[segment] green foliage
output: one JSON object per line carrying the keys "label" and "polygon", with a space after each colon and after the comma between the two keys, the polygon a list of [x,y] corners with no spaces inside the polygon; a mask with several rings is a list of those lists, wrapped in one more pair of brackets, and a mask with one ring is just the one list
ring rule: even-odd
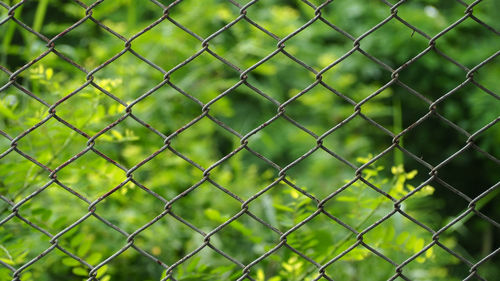
{"label": "green foliage", "polygon": [[[270,189],[247,204],[250,212],[277,229],[279,234],[245,213],[209,238],[212,245],[246,266],[279,244],[281,235],[306,219],[307,223],[286,236],[287,244],[322,265],[349,249],[349,251],[325,270],[334,280],[386,280],[395,273],[395,267],[360,244],[357,235],[367,229],[362,241],[399,264],[418,253],[433,241],[432,234],[397,211],[371,230],[370,226],[394,211],[394,202],[411,194],[398,208],[436,231],[468,206],[455,210],[456,198],[435,182],[422,185],[429,171],[410,158],[391,152],[362,170],[360,179],[347,186],[356,177],[353,169],[320,149],[287,170],[285,181],[277,182],[278,170],[244,149],[209,172],[212,183],[206,181],[172,204],[172,213],[207,234],[240,212],[242,203],[266,187]],[[129,104],[163,81],[163,74],[128,52],[94,74],[93,84],[80,89],[87,81],[85,73],[51,53],[18,75],[18,83],[50,106],[64,98],[54,109],[58,117],[77,128],[78,132],[52,118],[18,141],[17,148],[53,170],[87,147],[87,140],[126,114],[126,106],[114,100],[107,92]],[[93,202],[128,178],[123,170],[90,151],[56,173],[58,182],[47,185],[49,173],[14,151],[0,159],[0,194],[16,204],[42,187],[42,191],[19,207],[19,214],[54,236],[87,214],[89,204],[66,190],[70,189]],[[132,107],[133,115],[168,136],[201,114],[202,106],[175,89],[172,85],[205,104],[240,81],[240,73],[205,52],[172,74],[168,83]],[[171,150],[165,150],[133,172],[133,179],[169,201],[203,179],[203,172],[177,155],[183,155],[206,169],[240,146],[240,139],[205,117],[172,139]],[[286,114],[318,137],[354,113],[353,105],[321,85],[300,93],[315,81],[315,75],[281,53],[247,74],[249,83],[279,103],[294,99],[285,108]],[[164,138],[129,117],[96,139],[94,148],[129,170],[164,146]],[[129,181],[96,205],[96,214],[131,234],[163,212],[166,204]],[[203,236],[169,214],[135,236],[134,244],[170,266],[205,243]],[[243,84],[212,104],[208,113],[244,136],[276,114],[278,105]],[[167,71],[202,49],[199,41],[169,21],[164,21],[132,41],[132,49]],[[127,238],[92,215],[57,239],[59,245],[94,267],[127,246]],[[365,99],[390,80],[392,75],[357,51],[321,76],[324,82],[356,103]],[[359,167],[390,146],[393,137],[358,116],[322,140],[324,146]],[[90,71],[123,50],[123,42],[89,20],[56,41],[55,49]],[[317,140],[282,117],[248,138],[248,146],[283,168],[315,146]],[[276,49],[276,40],[242,20],[210,41],[210,50],[242,69],[249,68]],[[352,42],[319,20],[286,42],[286,51],[319,71],[352,49]],[[394,84],[361,106],[363,114],[396,134],[428,112],[428,105]],[[426,48],[429,41],[394,19],[360,42],[362,49],[395,69]],[[431,51],[399,74],[401,80],[433,101],[464,81],[466,72]],[[437,40],[436,47],[471,69],[495,51],[500,40],[470,18]],[[494,97],[470,84],[438,105],[438,112],[472,133],[500,115],[499,107],[491,107]],[[15,217],[0,227],[0,261],[15,268],[21,267],[51,246],[49,237]],[[437,119],[429,119],[401,139],[402,146],[434,165],[464,146],[460,136]],[[169,11],[169,16],[204,38],[238,18],[240,10],[228,1],[209,0],[201,6],[196,0],[186,0]],[[282,39],[314,17],[314,10],[300,1],[260,1],[248,8],[247,16]],[[12,85],[0,94],[0,129],[13,138],[48,117],[48,107]],[[135,6],[131,0],[105,1],[94,8],[92,16],[128,39],[164,13],[151,2]],[[16,9],[15,17],[50,38],[85,16],[85,10],[74,3],[44,0]],[[359,36],[391,14],[383,2],[336,1],[322,9],[322,16],[354,36]],[[442,244],[476,263],[494,248],[486,238],[495,234],[491,225],[470,216],[439,237]],[[288,281],[311,280],[317,277],[317,267],[284,246],[252,268],[250,275],[258,281]],[[411,280],[462,280],[468,273],[467,265],[434,244],[402,269]],[[432,37],[462,16],[464,7],[438,1],[411,1],[398,7],[398,15]],[[176,280],[236,280],[243,269],[207,246],[173,270]],[[45,43],[11,21],[0,26],[2,36],[0,64],[13,72],[46,50]],[[96,272],[101,280],[158,280],[166,275],[165,269],[130,247]],[[55,249],[22,273],[22,281],[87,280],[91,268]],[[452,174],[459,189],[468,194],[477,186],[491,186],[498,178],[492,165],[469,153],[459,162],[453,161],[440,170],[440,176]],[[481,68],[473,77],[495,93],[500,69],[495,61]],[[494,125],[476,144],[493,155],[499,155],[500,129]],[[499,8],[496,1],[485,1],[474,7],[474,14],[490,25],[497,25],[492,11]],[[492,207],[497,192],[478,201],[477,207],[499,215],[499,209]],[[499,269],[486,263],[481,276],[492,279],[500,274]],[[10,140],[0,135],[0,154],[10,148]],[[11,271],[0,266],[0,280],[11,280]],[[10,206],[2,200],[0,220],[10,214]],[[339,192],[324,203],[324,212],[317,214],[318,202]],[[8,82],[9,76],[0,71],[0,86]],[[466,175],[485,171],[479,180]],[[233,198],[219,188],[225,188],[240,200]],[[476,233],[484,233],[484,239],[477,239]],[[347,228],[328,216],[338,218]]]}

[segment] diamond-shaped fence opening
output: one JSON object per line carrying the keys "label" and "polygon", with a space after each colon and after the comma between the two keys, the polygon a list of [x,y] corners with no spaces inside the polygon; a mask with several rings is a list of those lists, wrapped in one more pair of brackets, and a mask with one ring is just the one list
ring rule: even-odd
{"label": "diamond-shaped fence opening", "polygon": [[253,280],[496,280],[500,274],[497,264],[500,258],[499,165],[500,120],[499,83],[500,32],[497,19],[498,1],[364,1],[329,0],[273,1],[214,0],[202,2],[187,0],[151,0],[139,5],[132,1],[20,0],[0,2],[0,260],[0,280]]}

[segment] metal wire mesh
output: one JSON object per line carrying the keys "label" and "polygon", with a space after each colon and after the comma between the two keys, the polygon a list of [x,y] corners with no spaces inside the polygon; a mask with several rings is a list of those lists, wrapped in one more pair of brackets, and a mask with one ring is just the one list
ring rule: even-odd
{"label": "metal wire mesh", "polygon": [[[437,111],[438,106],[462,88],[472,85],[499,101],[500,97],[474,79],[474,74],[498,56],[499,50],[472,68],[463,65],[439,48],[439,39],[468,19],[476,22],[496,36],[500,35],[500,31],[482,21],[474,15],[474,7],[485,1],[477,0],[470,4],[457,0],[464,8],[464,16],[432,37],[398,15],[398,8],[406,4],[404,0],[394,3],[383,1],[391,15],[356,38],[325,18],[321,13],[325,8],[334,4],[334,0],[328,0],[319,5],[303,0],[314,13],[314,17],[282,39],[253,20],[249,8],[260,1],[254,0],[244,4],[229,0],[240,11],[239,16],[219,30],[203,38],[171,17],[170,12],[173,7],[184,4],[182,0],[177,0],[167,5],[151,0],[164,14],[148,26],[127,39],[94,16],[92,11],[101,4],[103,0],[87,5],[77,0],[73,1],[85,12],[85,17],[50,39],[15,17],[15,12],[29,1],[23,0],[10,6],[0,0],[1,9],[7,10],[7,16],[0,20],[0,26],[12,21],[46,44],[46,51],[20,68],[12,70],[0,65],[0,70],[9,76],[8,82],[0,87],[0,93],[9,88],[16,88],[46,107],[46,113],[40,121],[15,137],[1,130],[1,135],[10,142],[10,147],[0,153],[0,160],[10,154],[18,154],[49,173],[46,184],[21,200],[14,201],[12,194],[1,194],[0,198],[9,205],[7,217],[3,215],[0,226],[5,224],[14,218],[18,218],[33,230],[49,237],[51,245],[41,254],[19,267],[14,267],[0,259],[0,264],[11,271],[12,280],[21,280],[21,276],[37,263],[43,263],[43,257],[53,251],[59,251],[77,261],[89,270],[88,280],[98,280],[97,271],[130,248],[163,267],[167,271],[163,280],[175,280],[176,269],[203,249],[210,248],[242,269],[236,280],[257,280],[250,275],[255,266],[282,248],[287,248],[315,267],[316,275],[315,280],[334,280],[325,272],[327,268],[358,247],[363,247],[394,266],[394,274],[389,280],[403,279],[410,280],[405,274],[405,267],[432,247],[439,247],[460,260],[469,268],[470,275],[463,280],[479,279],[485,280],[478,272],[479,267],[498,253],[498,248],[478,260],[467,258],[446,246],[440,240],[440,235],[470,214],[474,214],[498,229],[500,224],[476,208],[477,202],[499,188],[498,182],[478,196],[470,198],[441,179],[437,173],[442,167],[468,150],[477,151],[498,165],[500,160],[477,145],[476,139],[499,121],[499,116],[477,131],[469,132],[454,123]],[[178,200],[192,192],[205,182],[212,184],[241,204],[241,210],[233,216],[208,233],[190,223],[174,213],[172,208]],[[362,182],[394,203],[394,209],[363,230],[358,231],[327,211],[324,207],[326,203],[356,182]],[[77,89],[58,101],[49,103],[18,82],[20,75],[49,54],[53,54],[72,65],[85,75],[86,81]],[[163,81],[131,102],[127,102],[95,83],[95,74],[127,53],[133,55],[163,75]],[[132,232],[125,231],[99,214],[99,204],[130,182],[164,203],[164,211],[146,224]],[[357,241],[337,256],[331,256],[328,261],[319,263],[287,243],[287,237],[321,214],[325,215],[355,235]],[[88,205],[88,212],[78,220],[56,233],[51,233],[21,215],[19,209],[41,193],[50,185],[58,185],[71,196],[77,197]],[[201,111],[198,116],[169,135],[164,134],[134,114],[134,107],[166,84],[187,98],[198,103]],[[18,148],[18,142],[50,120],[54,120],[87,139],[86,148],[53,169]],[[205,104],[171,81],[171,76],[202,54],[207,54],[239,73],[239,81]],[[211,178],[211,171],[244,150],[255,155],[277,171],[278,177],[269,185],[245,201]],[[365,234],[396,214],[400,214],[432,234],[432,241],[403,262],[397,263],[377,249],[363,240]],[[355,53],[364,56],[391,74],[391,80],[359,102],[355,102],[323,81],[322,75]],[[132,167],[125,167],[109,157],[95,146],[96,140],[126,120],[132,120],[163,139],[165,145]],[[165,151],[170,151],[203,173],[198,182],[170,200],[154,192],[134,178],[134,172]],[[318,198],[293,184],[287,177],[289,170],[320,149],[351,168],[356,175],[344,185],[334,189],[325,198]],[[168,264],[136,245],[135,237],[168,215],[204,237],[203,241],[196,249],[175,262]],[[211,241],[212,237],[241,216],[248,216],[279,236],[274,247],[248,264],[244,264],[215,246]],[[97,134],[89,135],[58,115],[58,110],[65,101],[76,95],[87,87],[93,87],[126,108],[120,118],[110,123]],[[287,114],[287,106],[319,85],[352,105],[351,115],[321,135],[317,135]],[[313,213],[286,231],[282,231],[252,213],[248,208],[253,202],[278,184],[285,184],[315,201],[318,205]],[[239,139],[240,146],[209,166],[204,167],[170,146],[173,140],[201,120],[209,120]],[[350,122],[355,118],[362,118],[392,139],[392,144],[363,165],[354,164],[323,145],[323,140]],[[134,41],[155,26],[168,23],[185,32],[200,42],[200,50],[193,50],[192,56],[170,69],[164,69],[133,49]],[[124,42],[122,50],[92,70],[86,69],[58,50],[58,41],[87,21],[93,21],[105,32]],[[413,159],[429,172],[430,177],[402,198],[396,199],[373,184],[363,175],[363,171],[385,155],[396,150]],[[468,208],[450,222],[439,229],[435,230],[409,215],[401,207],[402,203],[433,181],[438,182],[468,202]],[[244,135],[238,132],[211,114],[211,106],[241,86],[246,86],[255,94],[263,97],[276,106],[277,112],[268,120]],[[284,166],[280,166],[248,146],[251,137],[280,118],[316,139],[316,145],[300,157]],[[94,154],[127,173],[122,182],[95,200],[85,197],[60,181],[57,176],[61,171],[86,154]],[[461,148],[437,165],[432,165],[400,145],[400,140],[417,126],[430,118],[437,118],[468,139]],[[399,85],[428,106],[428,111],[415,122],[401,131],[394,133],[363,113],[363,106],[392,85]],[[249,81],[248,75],[258,67],[265,64],[280,53],[315,76],[314,82],[286,101],[281,103],[258,88]],[[464,78],[456,87],[432,101],[399,79],[400,73],[428,53],[434,53],[462,69]],[[288,52],[286,47],[289,40],[308,29],[314,22],[322,22],[330,28],[332,33],[338,33],[352,42],[352,48],[343,55],[323,68],[318,70]],[[242,70],[210,48],[216,38],[240,22],[255,27],[266,36],[275,40],[276,49],[248,68]],[[428,41],[428,47],[398,67],[392,67],[363,50],[363,40],[388,23],[396,21],[402,23],[412,32]],[[59,239],[89,218],[94,217],[108,227],[123,236],[123,247],[98,264],[91,264],[59,243]]]}

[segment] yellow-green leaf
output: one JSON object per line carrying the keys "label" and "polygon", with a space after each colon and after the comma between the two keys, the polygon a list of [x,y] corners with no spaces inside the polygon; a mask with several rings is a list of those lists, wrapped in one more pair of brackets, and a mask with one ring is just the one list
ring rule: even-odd
{"label": "yellow-green leaf", "polygon": [[72,271],[75,275],[82,276],[88,276],[88,271],[85,269],[81,267],[74,267],[72,270]]}
{"label": "yellow-green leaf", "polygon": [[52,68],[48,68],[45,73],[47,80],[49,80],[53,77],[53,73],[54,73]]}

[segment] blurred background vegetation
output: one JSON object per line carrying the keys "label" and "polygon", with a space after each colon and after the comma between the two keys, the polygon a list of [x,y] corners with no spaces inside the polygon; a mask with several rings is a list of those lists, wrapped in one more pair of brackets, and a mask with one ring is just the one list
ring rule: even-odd
{"label": "blurred background vegetation", "polygon": [[[206,52],[172,73],[169,80],[178,89],[166,84],[132,107],[133,114],[159,131],[159,135],[129,117],[96,139],[94,147],[128,170],[162,147],[164,139],[201,114],[203,105],[228,89],[240,81],[240,73]],[[316,212],[318,202],[354,178],[356,170],[320,149],[287,171],[286,182],[281,181],[249,204],[249,211],[283,233]],[[244,136],[277,114],[279,103],[287,101],[316,81],[313,73],[281,53],[248,73],[248,83],[272,98],[267,99],[243,84],[211,105],[209,114]],[[51,106],[86,83],[86,74],[52,52],[17,75],[17,82]],[[162,82],[164,74],[128,52],[93,74],[95,84],[128,104]],[[89,205],[54,182],[19,208],[19,214],[54,236],[87,213]],[[167,72],[202,48],[199,40],[166,19],[131,42],[132,49]],[[90,72],[124,49],[124,42],[91,20],[86,21],[54,42],[56,50]],[[91,84],[55,107],[58,116],[91,137],[126,113],[125,107]],[[241,210],[241,203],[207,181],[173,204],[172,212],[207,234]],[[203,179],[203,171],[167,149],[133,172],[134,179],[168,201]],[[53,170],[87,147],[87,139],[53,118],[18,141],[17,148]],[[322,265],[357,242],[354,233],[322,213],[286,237],[289,245]],[[206,117],[172,139],[171,148],[206,169],[241,145],[238,137]],[[211,171],[210,179],[245,201],[277,180],[278,169],[244,149]],[[286,106],[286,114],[318,137],[354,113],[353,105],[319,84]],[[96,213],[130,234],[163,212],[165,203],[130,182],[96,205]],[[281,235],[245,214],[212,236],[210,243],[246,266],[278,244]],[[168,214],[135,237],[135,245],[170,266],[203,244],[203,236]],[[399,265],[433,241],[432,233],[397,213],[364,235],[363,241]],[[325,203],[325,210],[360,232],[393,210],[393,202],[359,180]],[[93,202],[126,179],[126,172],[91,151],[56,173],[58,181]],[[391,73],[359,52],[322,74],[324,83],[358,103],[391,80]],[[211,40],[208,49],[241,69],[247,69],[276,49],[277,40],[243,20]],[[323,140],[324,146],[358,167],[393,144],[390,135],[358,116]],[[282,117],[249,138],[247,146],[283,168],[317,145],[315,138]],[[398,79],[433,102],[466,80],[466,71],[432,51],[402,70]],[[429,104],[395,83],[361,106],[363,113],[396,135],[428,112]],[[319,72],[351,49],[353,42],[319,20],[286,42],[285,50]],[[394,18],[360,41],[361,49],[395,69],[427,48],[429,41]],[[436,40],[437,49],[470,69],[499,50],[499,35],[469,18]],[[432,181],[402,204],[403,210],[436,232],[467,209],[468,202],[442,182]],[[126,237],[92,216],[57,239],[60,245],[95,267],[127,244]],[[363,178],[398,200],[429,178],[429,169],[399,151],[386,154],[363,171]],[[470,83],[437,105],[436,111],[471,134],[500,116],[498,99]],[[432,165],[437,165],[466,144],[467,136],[434,116],[402,136],[401,146]],[[439,169],[439,178],[472,199],[499,181],[498,163],[471,148]],[[500,246],[499,226],[470,214],[438,236],[441,243],[474,264]],[[226,0],[184,0],[169,11],[169,17],[204,39],[239,16],[239,7]],[[102,2],[92,9],[92,16],[128,40],[164,14],[160,6],[148,1],[116,0]],[[85,9],[73,1],[43,0],[26,2],[14,12],[14,17],[50,39],[85,16]],[[15,217],[0,226],[0,261],[15,268],[22,266],[51,246],[49,237]],[[299,0],[259,1],[247,9],[247,17],[282,39],[314,17],[314,9]],[[13,151],[0,159],[0,194],[16,203],[47,184],[50,173]],[[322,16],[356,38],[390,15],[390,8],[381,1],[337,0],[322,9]],[[0,93],[0,130],[14,138],[49,115],[48,107],[11,85]],[[466,8],[457,1],[418,0],[400,5],[397,15],[432,37],[462,17]],[[10,19],[0,26],[0,66],[13,72],[46,51],[46,43]],[[412,280],[463,280],[469,273],[469,265],[435,245],[404,266],[403,273]],[[360,245],[325,270],[333,280],[386,280],[396,273],[394,266]],[[259,281],[311,280],[317,276],[317,267],[284,246],[251,268],[250,276]],[[236,280],[243,269],[207,246],[174,270],[176,280]],[[164,268],[130,247],[98,271],[99,280],[159,280],[165,273]],[[21,280],[86,280],[89,268],[55,249],[21,273]],[[500,93],[500,65],[497,57],[474,74],[474,80],[495,93]],[[499,31],[500,1],[484,1],[474,7],[474,16]],[[500,158],[500,128],[497,124],[478,136],[475,143],[494,157]],[[498,188],[476,203],[476,208],[496,222],[500,219]],[[484,279],[495,280],[500,274],[498,254],[477,270]],[[10,139],[0,136],[0,154],[10,149]],[[1,220],[11,214],[9,203],[1,201]],[[11,280],[12,271],[0,266],[0,280]],[[9,74],[1,71],[0,86],[9,82]],[[7,17],[8,10],[0,6],[0,19]],[[10,7],[20,1],[2,1]],[[159,1],[166,6],[173,1]],[[244,0],[233,1],[244,6]]]}

